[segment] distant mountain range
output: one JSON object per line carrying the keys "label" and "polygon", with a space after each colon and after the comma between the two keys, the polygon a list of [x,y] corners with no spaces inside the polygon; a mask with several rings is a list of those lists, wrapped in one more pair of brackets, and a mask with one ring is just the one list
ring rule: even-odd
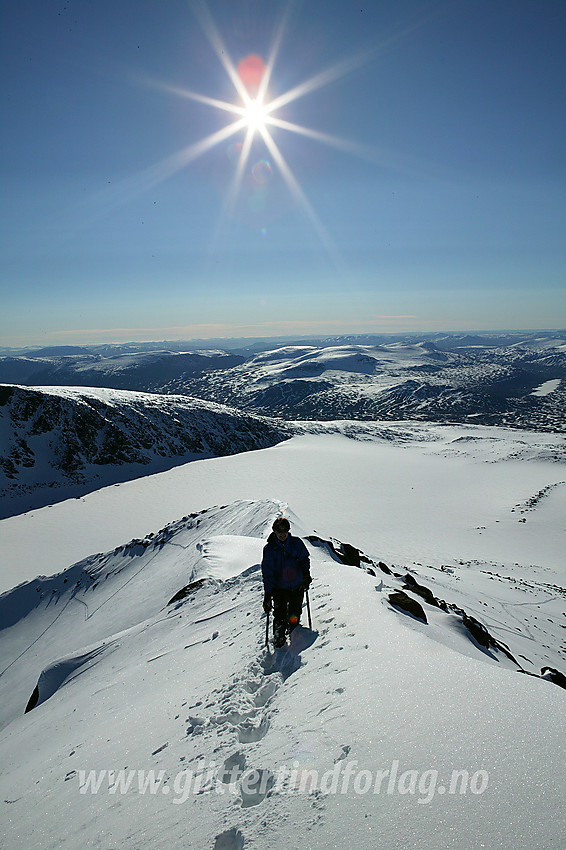
{"label": "distant mountain range", "polygon": [[289,419],[424,420],[440,422],[470,422],[545,430],[564,430],[566,422],[566,343],[558,341],[550,346],[490,348],[476,347],[444,350],[429,342],[382,345],[340,345],[332,347],[287,347],[259,354],[223,372],[209,372],[184,382],[172,381],[162,390],[180,392],[185,391],[202,398],[222,400],[241,409]]}
{"label": "distant mountain range", "polygon": [[166,350],[151,351],[139,350],[125,351],[123,345],[115,348],[105,346],[103,350],[73,347],[49,348],[17,355],[0,357],[0,383],[22,384],[29,386],[65,386],[104,387],[144,391],[157,391],[170,380],[188,380],[209,370],[220,371],[244,362],[244,356],[216,350],[181,352]]}
{"label": "distant mountain range", "polygon": [[189,343],[108,346],[73,348],[50,348],[0,357],[0,382],[32,386],[90,386],[189,396],[227,404],[243,411],[288,419],[424,420],[479,423],[545,430],[564,431],[566,423],[566,331],[479,335],[437,334],[428,335],[333,337],[315,340],[288,340],[279,346],[272,340],[247,341],[244,348],[227,350],[189,349]]}

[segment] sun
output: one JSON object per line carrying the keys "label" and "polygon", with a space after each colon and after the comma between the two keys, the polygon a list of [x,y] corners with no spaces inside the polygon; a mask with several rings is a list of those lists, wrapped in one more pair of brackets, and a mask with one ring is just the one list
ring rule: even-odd
{"label": "sun", "polygon": [[[225,220],[233,215],[242,188],[252,180],[265,188],[275,173],[284,183],[296,206],[314,229],[327,253],[337,267],[343,267],[343,262],[329,234],[284,155],[278,140],[287,133],[294,134],[311,142],[320,143],[382,168],[414,172],[415,167],[422,167],[420,163],[365,143],[331,134],[295,123],[284,116],[295,101],[333,83],[370,62],[390,44],[405,36],[428,20],[428,14],[416,19],[387,38],[340,60],[281,93],[277,92],[273,74],[292,5],[291,1],[275,29],[271,45],[265,58],[256,53],[245,56],[237,62],[233,60],[209,10],[207,0],[186,0],[235,92],[234,101],[223,100],[146,77],[141,80],[147,85],[176,96],[203,104],[230,116],[230,121],[208,135],[184,147],[138,173],[122,181],[104,194],[114,199],[113,204],[122,204],[170,178],[217,146],[224,145],[236,135],[240,139],[226,148],[233,171],[226,184],[225,195],[212,244],[213,248]],[[250,160],[256,157],[262,144],[265,151],[253,166]]]}
{"label": "sun", "polygon": [[257,54],[250,54],[236,63],[231,57],[204,0],[191,0],[190,5],[205,35],[235,90],[235,102],[222,100],[182,88],[160,84],[160,88],[181,97],[207,105],[231,116],[231,121],[215,132],[179,151],[145,172],[139,183],[143,189],[171,176],[216,146],[236,135],[243,136],[233,177],[227,188],[221,219],[231,214],[245,179],[257,136],[266,149],[266,157],[260,162],[266,162],[270,173],[278,172],[296,203],[315,230],[329,254],[337,262],[338,258],[331,240],[274,137],[273,130],[289,132],[372,161],[377,161],[374,150],[358,143],[299,125],[281,117],[280,110],[297,100],[333,82],[369,61],[375,50],[368,50],[343,60],[284,92],[272,97],[268,92],[285,27],[285,15],[276,31],[270,52],[265,59]]}
{"label": "sun", "polygon": [[269,113],[269,107],[259,99],[250,99],[248,103],[244,106],[242,116],[245,120],[247,129],[252,132],[258,132],[263,135],[266,131],[266,125],[268,121]]}

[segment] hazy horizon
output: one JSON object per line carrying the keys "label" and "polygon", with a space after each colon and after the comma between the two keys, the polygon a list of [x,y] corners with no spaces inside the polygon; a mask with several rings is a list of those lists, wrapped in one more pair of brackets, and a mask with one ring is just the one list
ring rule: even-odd
{"label": "hazy horizon", "polygon": [[229,343],[253,344],[254,342],[277,343],[297,340],[326,340],[330,338],[385,337],[397,338],[402,337],[422,337],[442,335],[451,336],[469,335],[474,336],[524,335],[539,334],[546,336],[557,334],[566,336],[566,328],[534,328],[496,328],[492,329],[464,328],[459,330],[443,328],[432,330],[362,332],[356,333],[307,333],[247,336],[175,337],[163,337],[149,338],[117,337],[113,339],[86,340],[70,339],[63,342],[59,341],[48,342],[36,340],[21,346],[12,346],[0,345],[0,352],[30,350],[46,348],[61,348],[119,346],[143,346],[166,345],[177,346],[183,344],[220,343],[224,342]]}

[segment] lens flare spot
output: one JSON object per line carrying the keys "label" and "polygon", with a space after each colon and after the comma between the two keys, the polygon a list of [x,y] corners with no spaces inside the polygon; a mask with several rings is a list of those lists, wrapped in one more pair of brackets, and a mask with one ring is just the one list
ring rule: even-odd
{"label": "lens flare spot", "polygon": [[267,185],[270,181],[273,175],[273,170],[268,160],[260,160],[251,168],[252,177],[255,183],[259,185]]}
{"label": "lens flare spot", "polygon": [[250,54],[238,62],[237,71],[239,76],[249,93],[253,98],[257,95],[260,85],[266,71],[266,66],[264,61],[258,54]]}
{"label": "lens flare spot", "polygon": [[241,142],[237,142],[227,147],[227,156],[230,162],[237,162],[240,158],[243,147],[243,145]]}

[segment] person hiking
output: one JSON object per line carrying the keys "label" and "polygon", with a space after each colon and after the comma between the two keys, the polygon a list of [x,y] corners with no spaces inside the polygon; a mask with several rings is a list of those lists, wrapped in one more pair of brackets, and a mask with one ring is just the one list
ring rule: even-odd
{"label": "person hiking", "polygon": [[273,643],[276,648],[284,645],[287,633],[291,633],[299,623],[302,609],[304,592],[311,585],[310,564],[309,554],[303,541],[290,533],[290,523],[286,517],[277,517],[272,526],[272,531],[263,550],[262,571],[264,590],[263,609],[268,614],[273,604]]}

